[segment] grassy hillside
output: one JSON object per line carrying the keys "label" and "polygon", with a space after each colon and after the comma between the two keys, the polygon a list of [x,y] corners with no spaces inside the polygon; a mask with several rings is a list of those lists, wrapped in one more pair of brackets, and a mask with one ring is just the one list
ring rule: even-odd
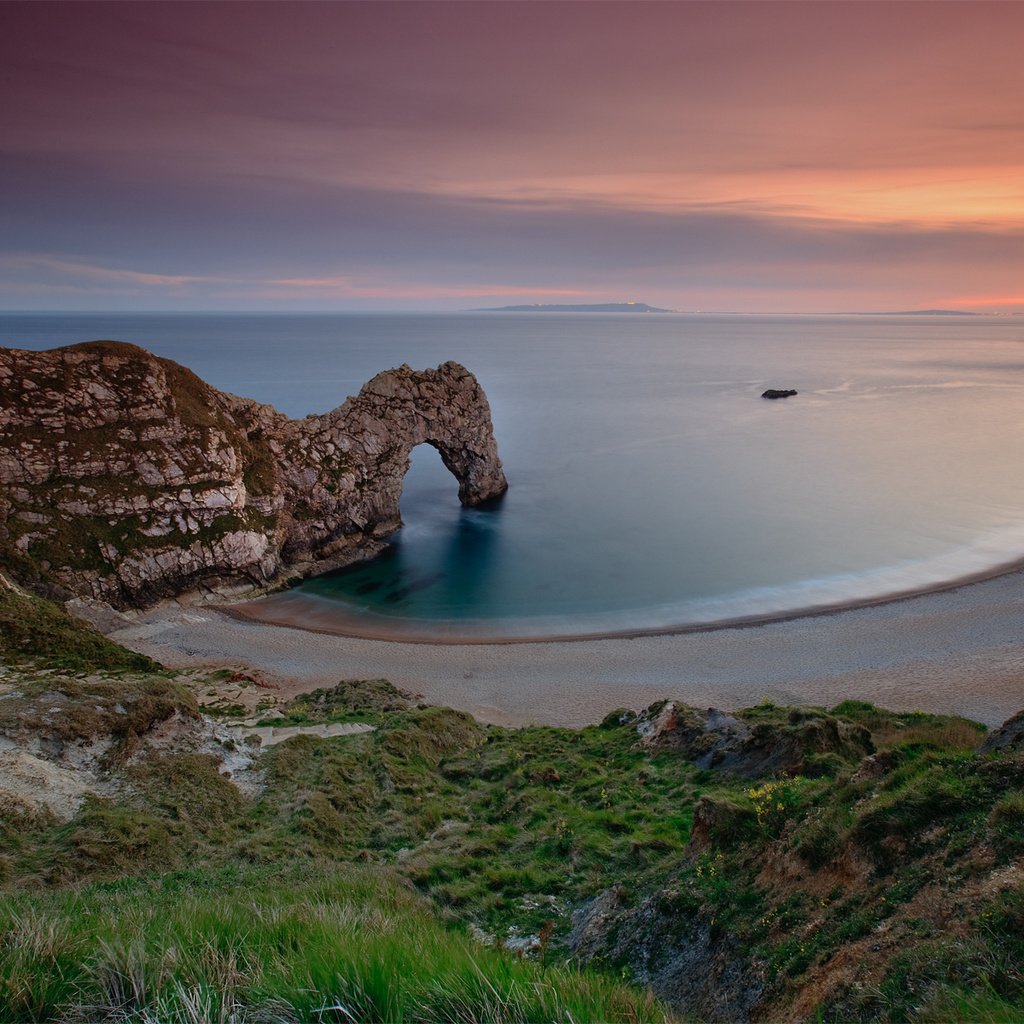
{"label": "grassy hillside", "polygon": [[427,903],[389,872],[363,866],[264,868],[241,865],[225,870],[192,870],[8,898],[0,907],[4,954],[0,959],[0,1016],[5,1021],[79,1020],[179,1024],[220,1021],[254,1022],[359,1021],[368,1024],[463,1022],[594,1021],[652,1022],[666,1019],[654,1001],[608,980],[560,967],[538,966],[485,947],[441,924]]}
{"label": "grassy hillside", "polygon": [[[206,728],[181,680],[124,670],[114,655],[107,668],[76,677],[50,669],[8,669],[0,695],[0,736],[40,736],[68,764],[102,748],[93,789],[66,820],[11,804],[0,811],[0,1020],[279,1020],[638,1021],[665,1018],[649,990],[692,1019],[1024,1020],[1024,760],[1019,753],[977,754],[982,728],[958,718],[888,712],[855,701],[826,711],[761,705],[736,714],[750,738],[743,754],[708,759],[708,737],[683,708],[660,737],[649,728],[673,708],[657,706],[644,716],[621,712],[585,730],[487,727],[454,710],[421,706],[383,680],[347,683],[294,700],[273,725],[360,720],[377,731],[328,739],[300,735],[263,751],[229,781],[215,748],[181,740]],[[30,641],[14,647],[22,665],[53,657]],[[222,759],[252,752],[219,740]]]}
{"label": "grassy hillside", "polygon": [[64,670],[72,672],[102,670],[110,672],[125,671],[156,671],[161,667],[147,657],[128,650],[112,642],[92,628],[68,615],[62,606],[16,589],[0,575],[0,659],[4,664]]}

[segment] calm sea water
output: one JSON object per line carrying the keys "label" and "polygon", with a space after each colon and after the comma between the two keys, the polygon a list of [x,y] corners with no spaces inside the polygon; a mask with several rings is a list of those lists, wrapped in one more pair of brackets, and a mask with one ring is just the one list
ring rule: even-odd
{"label": "calm sea water", "polygon": [[[5,315],[0,318],[0,344],[38,349],[101,337],[130,341],[187,365],[218,387],[271,403],[294,417],[331,409],[379,370],[404,362],[424,368],[454,357],[476,373],[488,394],[510,491],[497,510],[461,510],[455,483],[430,447],[416,449],[403,496],[404,527],[386,556],[353,570],[308,582],[285,599],[325,615],[338,612],[418,630],[535,634],[662,626],[784,611],[932,585],[1024,556],[1024,318],[952,317],[827,317],[466,313],[454,315]],[[767,387],[797,388],[797,398],[769,403],[758,396]]]}

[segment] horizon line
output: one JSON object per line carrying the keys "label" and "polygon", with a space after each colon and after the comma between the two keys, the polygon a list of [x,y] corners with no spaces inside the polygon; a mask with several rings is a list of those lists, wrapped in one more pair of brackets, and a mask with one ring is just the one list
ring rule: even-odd
{"label": "horizon line", "polygon": [[[101,308],[91,309],[54,309],[36,308],[0,309],[0,316],[28,315],[39,316],[112,315],[126,316],[137,315],[252,315],[256,316],[351,315],[451,315],[469,313],[519,311],[498,307],[452,308],[450,309],[256,309],[251,308],[225,309],[183,308],[167,309],[156,308],[150,309]],[[894,310],[792,310],[668,309],[658,315],[803,316],[842,316],[955,315],[972,317],[979,316],[1024,316],[1024,311],[1007,310],[976,311],[972,310],[927,308]],[[551,312],[557,312],[557,304],[536,303],[531,305],[551,307]],[[585,305],[600,305],[603,303],[588,303]]]}

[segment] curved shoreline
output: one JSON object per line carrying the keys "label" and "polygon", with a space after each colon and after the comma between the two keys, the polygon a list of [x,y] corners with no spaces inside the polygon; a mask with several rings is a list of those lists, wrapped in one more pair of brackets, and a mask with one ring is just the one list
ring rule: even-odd
{"label": "curved shoreline", "polygon": [[257,673],[284,697],[346,680],[384,677],[432,702],[467,711],[486,721],[509,726],[533,723],[576,727],[597,722],[616,707],[640,708],[665,697],[694,705],[736,709],[769,699],[777,703],[832,706],[848,699],[866,700],[889,708],[961,715],[994,727],[1024,708],[1024,571],[1009,572],[968,583],[963,581],[916,596],[785,620],[684,633],[507,644],[412,643],[350,637],[263,623],[209,606],[169,605],[153,609],[112,633],[113,638],[173,668],[238,666]]}
{"label": "curved shoreline", "polygon": [[[464,635],[442,632],[443,628],[451,624],[449,620],[438,621],[437,631],[429,635],[389,628],[378,617],[373,620],[380,628],[366,627],[364,618],[344,613],[342,604],[331,608],[331,617],[338,625],[309,623],[308,608],[304,622],[280,607],[282,594],[216,607],[219,612],[231,618],[325,635],[391,643],[438,646],[498,646],[522,644],[577,643],[604,640],[632,640],[646,637],[675,636],[750,628],[840,614],[849,611],[882,607],[931,595],[942,594],[1020,573],[1024,576],[1024,556],[950,580],[866,598],[857,598],[783,611],[732,617],[703,622],[578,633],[557,633],[533,635],[480,634]],[[279,615],[268,611],[268,602],[278,599]]]}

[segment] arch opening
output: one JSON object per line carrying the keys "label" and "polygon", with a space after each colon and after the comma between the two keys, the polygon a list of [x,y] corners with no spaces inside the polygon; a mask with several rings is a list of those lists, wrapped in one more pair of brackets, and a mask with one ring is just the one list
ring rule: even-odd
{"label": "arch opening", "polygon": [[422,521],[455,520],[461,510],[459,495],[461,483],[456,473],[445,464],[439,446],[429,440],[414,446],[410,452],[408,467],[403,477],[400,499],[400,514],[404,527],[413,526]]}

